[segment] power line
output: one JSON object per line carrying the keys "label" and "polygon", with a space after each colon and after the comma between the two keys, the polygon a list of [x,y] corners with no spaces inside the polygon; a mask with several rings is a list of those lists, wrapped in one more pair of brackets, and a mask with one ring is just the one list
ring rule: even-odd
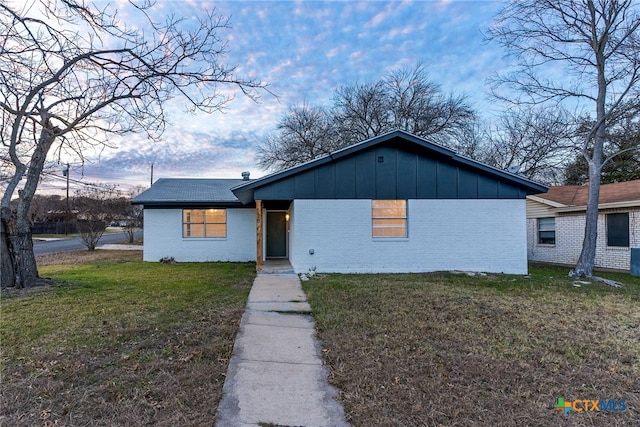
{"label": "power line", "polygon": [[[69,181],[74,183],[92,187],[97,188],[104,188],[100,184],[88,182],[81,181],[76,179],[69,178]],[[63,176],[57,175],[51,172],[47,172],[43,170],[41,173],[43,175],[47,175],[47,176],[61,180],[67,181],[67,177]]]}

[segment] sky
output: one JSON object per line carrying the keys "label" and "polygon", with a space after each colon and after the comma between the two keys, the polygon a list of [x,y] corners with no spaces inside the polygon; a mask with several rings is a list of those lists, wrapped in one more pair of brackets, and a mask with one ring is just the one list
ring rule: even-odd
{"label": "sky", "polygon": [[[305,103],[316,106],[331,106],[333,93],[339,86],[372,82],[383,78],[386,73],[404,67],[413,68],[419,63],[426,64],[430,80],[440,84],[444,91],[467,96],[475,110],[488,116],[497,109],[489,97],[487,79],[508,67],[500,47],[484,40],[483,33],[504,3],[493,1],[241,1],[157,0],[157,16],[174,13],[191,19],[214,7],[217,14],[231,17],[230,28],[218,34],[228,41],[228,53],[224,60],[227,64],[237,65],[237,74],[265,82],[274,96],[265,91],[257,103],[238,93],[224,111],[208,115],[184,113],[182,100],[174,100],[168,107],[168,126],[160,141],[152,141],[138,133],[110,141],[114,146],[89,155],[83,165],[76,159],[70,159],[72,187],[77,187],[76,182],[116,184],[124,191],[137,186],[149,187],[153,167],[153,179],[172,177],[241,178],[241,171],[250,171],[253,179],[269,173],[256,166],[256,147],[267,135],[275,132],[277,124],[291,107]],[[41,186],[50,192],[61,191],[66,185],[63,179],[53,179]],[[126,22],[129,7],[124,0],[118,0],[119,12]]]}

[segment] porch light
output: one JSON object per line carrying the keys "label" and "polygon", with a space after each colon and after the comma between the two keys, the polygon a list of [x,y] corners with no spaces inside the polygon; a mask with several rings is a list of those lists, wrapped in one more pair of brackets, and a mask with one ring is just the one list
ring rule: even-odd
{"label": "porch light", "polygon": [[286,221],[289,221],[290,217],[289,213],[286,213],[285,216]]}

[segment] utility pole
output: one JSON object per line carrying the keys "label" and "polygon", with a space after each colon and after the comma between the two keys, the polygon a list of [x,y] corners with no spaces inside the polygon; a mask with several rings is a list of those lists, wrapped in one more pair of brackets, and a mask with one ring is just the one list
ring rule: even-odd
{"label": "utility pole", "polygon": [[70,176],[69,178],[70,172],[69,163],[67,163],[66,168],[63,172],[66,177],[66,205],[65,226],[65,235],[68,235],[68,225],[70,217],[70,212],[69,191],[69,182]]}
{"label": "utility pole", "polygon": [[151,167],[151,172],[150,187],[153,183],[153,173],[154,165],[152,162]]}

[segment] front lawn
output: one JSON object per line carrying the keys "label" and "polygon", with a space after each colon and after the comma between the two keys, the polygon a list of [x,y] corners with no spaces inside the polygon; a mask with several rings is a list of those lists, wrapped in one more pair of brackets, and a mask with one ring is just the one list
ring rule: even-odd
{"label": "front lawn", "polygon": [[[349,421],[355,426],[434,426],[625,425],[640,425],[640,279],[627,275],[599,274],[627,284],[622,290],[599,284],[575,286],[567,277],[568,269],[532,266],[530,277],[499,275],[479,277],[448,273],[392,275],[327,275],[303,283],[314,313],[326,361],[331,369],[330,381],[337,387]],[[560,396],[566,401],[624,399],[627,411],[571,412],[565,417],[553,407]]]}
{"label": "front lawn", "polygon": [[3,292],[0,325],[2,374],[0,425],[22,426],[45,425],[90,425],[94,426],[135,425],[173,426],[180,425],[212,425],[239,323],[255,273],[254,263],[186,263],[168,265],[141,262],[141,252],[119,251],[76,252],[76,262],[67,254],[64,264],[56,263],[51,256],[41,258],[41,276],[55,278],[56,285],[49,289],[38,289],[17,295]]}

